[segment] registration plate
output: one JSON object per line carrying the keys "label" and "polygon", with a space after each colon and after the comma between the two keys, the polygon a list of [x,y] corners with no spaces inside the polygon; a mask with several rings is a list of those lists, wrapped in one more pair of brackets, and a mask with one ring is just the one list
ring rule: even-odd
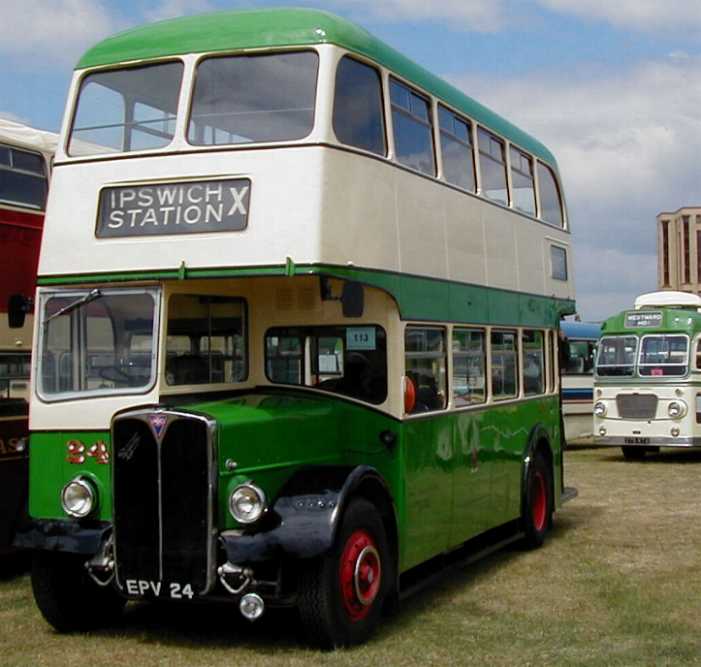
{"label": "registration plate", "polygon": [[624,440],[625,444],[633,444],[646,445],[650,444],[650,437],[625,437]]}
{"label": "registration plate", "polygon": [[166,582],[135,579],[128,579],[124,582],[127,595],[152,598],[187,599],[193,599],[195,595],[193,590],[191,584],[184,584],[176,582]]}

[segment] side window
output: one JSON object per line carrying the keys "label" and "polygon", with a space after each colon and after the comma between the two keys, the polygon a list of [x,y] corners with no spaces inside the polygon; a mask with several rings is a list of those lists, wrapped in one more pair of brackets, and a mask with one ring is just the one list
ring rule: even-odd
{"label": "side window", "polygon": [[390,94],[395,147],[397,160],[402,164],[432,176],[436,175],[431,113],[428,100],[394,79],[390,79]]}
{"label": "side window", "polygon": [[44,209],[48,186],[44,159],[42,155],[0,145],[0,200],[13,204],[38,209]]}
{"label": "side window", "polygon": [[478,128],[479,163],[481,176],[481,185],[483,196],[508,206],[505,150],[504,142],[482,128]]}
{"label": "side window", "polygon": [[348,327],[332,326],[273,328],[266,333],[266,375],[271,382],[312,387],[319,390],[347,396],[375,404],[381,404],[387,397],[387,348],[385,331],[378,325]]}
{"label": "side window", "polygon": [[494,400],[502,400],[516,397],[518,393],[518,356],[517,331],[512,331],[491,330],[491,365],[492,395]]}
{"label": "side window", "polygon": [[471,127],[470,123],[457,116],[443,106],[439,104],[438,111],[444,178],[449,182],[473,193],[476,188],[473,150],[471,136]]}
{"label": "side window", "polygon": [[701,370],[701,339],[699,339],[696,344],[695,365],[697,370]]}
{"label": "side window", "polygon": [[522,334],[523,370],[523,380],[524,392],[526,396],[538,395],[545,393],[545,354],[544,335],[542,331],[524,330]]}
{"label": "side window", "polygon": [[596,345],[594,341],[582,340],[570,340],[566,343],[568,346],[568,352],[566,366],[563,372],[567,375],[593,375],[593,370]]}
{"label": "side window", "polygon": [[566,281],[568,278],[567,253],[566,249],[559,246],[552,245],[550,249],[551,251],[551,277],[556,280]]}
{"label": "side window", "polygon": [[482,403],[486,402],[486,380],[485,376],[486,360],[486,345],[484,331],[480,330],[454,328],[452,339],[453,371],[452,392],[455,407],[463,407],[469,405]]}
{"label": "side window", "polygon": [[511,165],[513,206],[518,209],[531,215],[535,215],[536,208],[532,158],[518,149],[512,146],[510,150],[510,159]]}
{"label": "side window", "polygon": [[552,169],[543,163],[538,162],[538,174],[541,212],[540,216],[543,221],[558,227],[563,227],[564,223],[561,197],[558,185]]}
{"label": "side window", "polygon": [[380,76],[376,69],[345,55],[338,64],[336,79],[333,118],[333,127],[338,140],[342,143],[380,155],[386,155],[386,148],[382,94],[382,86]]}
{"label": "side window", "polygon": [[433,411],[443,409],[447,406],[447,384],[446,371],[447,365],[445,339],[445,333],[444,329],[409,326],[405,332],[405,374],[414,387],[415,401],[411,414]]}
{"label": "side window", "polygon": [[169,385],[185,385],[231,383],[239,382],[246,378],[247,370],[245,320],[245,305],[242,299],[236,298],[179,294],[171,297],[169,302],[166,351],[166,380]]}
{"label": "side window", "polygon": [[549,331],[549,340],[550,344],[549,349],[549,390],[554,392],[557,388],[556,373],[557,351],[557,339],[555,331]]}

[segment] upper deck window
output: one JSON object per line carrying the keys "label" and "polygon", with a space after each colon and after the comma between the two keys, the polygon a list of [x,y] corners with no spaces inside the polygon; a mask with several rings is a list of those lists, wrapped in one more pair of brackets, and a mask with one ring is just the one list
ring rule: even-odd
{"label": "upper deck window", "polygon": [[318,64],[318,55],[311,51],[273,54],[206,58],[197,67],[188,134],[189,143],[202,146],[299,140],[307,136],[313,128]]}
{"label": "upper deck window", "polygon": [[508,206],[505,149],[504,141],[482,128],[478,128],[478,139],[481,180],[481,188],[484,195],[488,198]]}
{"label": "upper deck window", "polygon": [[7,203],[39,209],[44,209],[47,193],[47,179],[44,159],[42,155],[6,146],[0,145],[0,200]]}
{"label": "upper deck window", "polygon": [[428,100],[416,93],[408,87],[394,79],[390,79],[390,93],[396,157],[400,163],[426,174],[434,176],[436,172],[432,132],[432,118]]}
{"label": "upper deck window", "polygon": [[376,69],[345,55],[339,63],[336,76],[333,122],[334,131],[340,142],[380,155],[386,155],[386,148],[381,79]]}
{"label": "upper deck window", "polygon": [[514,207],[522,211],[531,215],[535,215],[536,211],[534,182],[533,173],[533,163],[531,157],[516,148],[512,146],[510,150],[510,155],[513,193],[513,203]]}
{"label": "upper deck window", "polygon": [[84,78],[81,85],[67,153],[73,156],[85,156],[161,148],[171,143],[174,133],[176,115],[183,70],[182,62],[168,63],[93,73]]}
{"label": "upper deck window", "polygon": [[543,163],[538,162],[538,175],[540,196],[541,216],[542,220],[548,223],[559,227],[563,227],[564,221],[563,217],[562,202],[558,185],[552,169]]}
{"label": "upper deck window", "polygon": [[438,113],[444,176],[447,181],[464,189],[474,192],[476,188],[475,181],[475,173],[470,123],[456,115],[441,105],[438,106]]}

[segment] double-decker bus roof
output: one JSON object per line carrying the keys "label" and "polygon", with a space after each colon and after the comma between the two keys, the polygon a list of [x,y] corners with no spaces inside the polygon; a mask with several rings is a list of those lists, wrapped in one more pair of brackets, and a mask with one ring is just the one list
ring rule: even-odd
{"label": "double-decker bus roof", "polygon": [[8,144],[14,146],[40,151],[44,153],[53,154],[56,149],[58,141],[58,135],[54,133],[38,129],[19,123],[0,118],[0,143]]}
{"label": "double-decker bus roof", "polygon": [[355,24],[327,12],[308,9],[271,9],[263,10],[218,12],[157,22],[121,32],[100,42],[85,53],[78,63],[76,69],[91,68],[193,53],[213,53],[254,49],[333,44],[365,56],[411,82],[505,138],[557,168],[555,157],[543,144],[448,83],[417,64]]}

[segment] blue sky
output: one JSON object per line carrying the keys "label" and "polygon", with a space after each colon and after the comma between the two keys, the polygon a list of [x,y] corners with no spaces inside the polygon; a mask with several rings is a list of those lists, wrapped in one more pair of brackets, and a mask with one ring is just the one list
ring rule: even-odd
{"label": "blue sky", "polygon": [[354,20],[416,61],[455,84],[542,140],[557,155],[565,184],[575,247],[575,273],[579,310],[585,319],[600,319],[631,304],[636,294],[656,288],[655,215],[688,204],[701,205],[699,158],[701,154],[701,4],[696,0],[501,0],[343,0],[283,2],[211,0],[4,0],[0,39],[0,115],[49,130],[58,130],[72,67],[83,50],[101,38],[132,25],[202,11],[289,5],[321,7]]}

